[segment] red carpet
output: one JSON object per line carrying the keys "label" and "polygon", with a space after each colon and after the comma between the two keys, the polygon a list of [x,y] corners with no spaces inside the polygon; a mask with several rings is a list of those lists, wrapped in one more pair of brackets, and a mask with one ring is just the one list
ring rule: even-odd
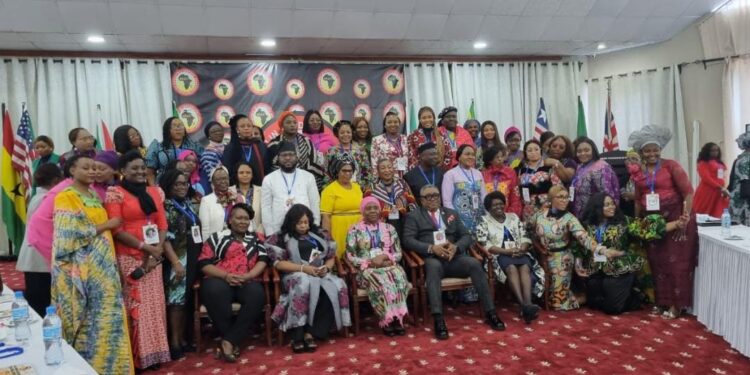
{"label": "red carpet", "polygon": [[542,312],[539,320],[529,326],[518,320],[510,310],[502,309],[501,317],[509,327],[503,332],[494,332],[475,317],[475,308],[461,308],[446,311],[452,336],[448,341],[436,341],[431,333],[432,324],[408,330],[406,337],[388,338],[380,333],[373,321],[368,321],[366,329],[359,336],[346,339],[336,336],[321,345],[315,354],[294,355],[289,347],[268,347],[256,338],[243,351],[238,363],[230,364],[214,359],[211,353],[193,354],[182,360],[163,366],[159,374],[301,374],[327,373],[344,374],[428,374],[466,373],[549,374],[557,373],[588,374],[750,374],[750,360],[732,349],[721,337],[711,334],[692,316],[670,321],[651,316],[645,311],[612,317],[585,309],[573,312]]}

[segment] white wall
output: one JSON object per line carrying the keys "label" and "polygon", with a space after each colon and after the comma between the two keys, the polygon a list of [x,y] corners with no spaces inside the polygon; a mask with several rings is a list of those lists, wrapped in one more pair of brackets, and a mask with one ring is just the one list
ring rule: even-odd
{"label": "white wall", "polygon": [[[662,43],[594,56],[588,59],[588,78],[600,78],[613,75],[658,68],[703,59],[703,51],[697,24],[686,29],[671,39]],[[724,62],[709,64],[706,68],[701,64],[691,64],[683,66],[681,74],[682,92],[684,104],[685,123],[687,128],[688,143],[692,142],[692,125],[694,120],[700,121],[699,145],[712,141],[720,144],[724,150],[723,139],[722,78]],[[690,155],[692,160],[696,155]]]}

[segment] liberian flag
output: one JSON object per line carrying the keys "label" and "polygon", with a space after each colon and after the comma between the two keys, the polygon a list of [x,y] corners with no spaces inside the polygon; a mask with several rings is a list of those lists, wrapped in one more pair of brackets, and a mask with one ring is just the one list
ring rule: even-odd
{"label": "liberian flag", "polygon": [[24,102],[22,106],[22,116],[15,135],[14,144],[12,155],[12,162],[13,168],[20,176],[25,199],[28,202],[31,196],[32,188],[32,166],[33,160],[36,156],[33,147],[34,134],[31,125],[31,121],[29,113]]}
{"label": "liberian flag", "polygon": [[535,132],[534,139],[539,140],[543,133],[549,130],[546,111],[544,103],[543,98],[540,97],[540,106],[537,115],[535,127]]}
{"label": "liberian flag", "polygon": [[605,115],[605,133],[603,143],[603,152],[614,151],[619,150],[619,145],[616,127],[614,118],[611,109],[611,98],[608,92],[607,105]]}

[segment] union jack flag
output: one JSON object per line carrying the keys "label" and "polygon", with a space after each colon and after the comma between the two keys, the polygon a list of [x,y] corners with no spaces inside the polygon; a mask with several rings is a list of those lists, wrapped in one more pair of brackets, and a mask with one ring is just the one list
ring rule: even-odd
{"label": "union jack flag", "polygon": [[544,132],[548,131],[549,129],[547,118],[547,115],[544,103],[543,98],[540,97],[540,105],[537,116],[536,120],[535,129],[535,133],[534,138],[538,140]]}
{"label": "union jack flag", "polygon": [[605,132],[603,142],[603,152],[614,151],[619,150],[619,145],[616,126],[615,122],[614,117],[611,110],[611,98],[609,93],[608,95],[607,102],[607,106],[605,114]]}
{"label": "union jack flag", "polygon": [[31,124],[31,119],[25,103],[22,108],[22,115],[19,126],[17,129],[14,141],[14,146],[12,156],[12,165],[14,170],[19,173],[24,190],[24,194],[27,201],[30,199],[32,183],[32,166],[33,160],[36,156],[33,146],[34,133]]}

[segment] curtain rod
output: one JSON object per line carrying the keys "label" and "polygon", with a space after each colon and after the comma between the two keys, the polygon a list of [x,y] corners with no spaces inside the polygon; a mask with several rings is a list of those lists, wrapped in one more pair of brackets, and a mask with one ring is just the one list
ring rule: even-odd
{"label": "curtain rod", "polygon": [[684,66],[692,64],[702,64],[706,70],[708,63],[725,61],[729,59],[741,58],[746,57],[750,57],[750,53],[743,53],[745,54],[740,54],[724,57],[713,58],[709,59],[697,60],[690,62],[684,62],[677,65],[681,68]]}
{"label": "curtain rod", "polygon": [[[588,83],[589,81],[593,82],[597,82],[600,80],[610,80],[616,77],[622,78],[626,77],[630,75],[640,75],[644,73],[651,73],[656,72],[660,70],[659,68],[654,68],[650,69],[647,69],[639,71],[635,71],[627,73],[624,73],[606,76],[599,78],[584,79],[584,82]],[[669,70],[672,68],[669,66],[661,68],[661,70]]]}

